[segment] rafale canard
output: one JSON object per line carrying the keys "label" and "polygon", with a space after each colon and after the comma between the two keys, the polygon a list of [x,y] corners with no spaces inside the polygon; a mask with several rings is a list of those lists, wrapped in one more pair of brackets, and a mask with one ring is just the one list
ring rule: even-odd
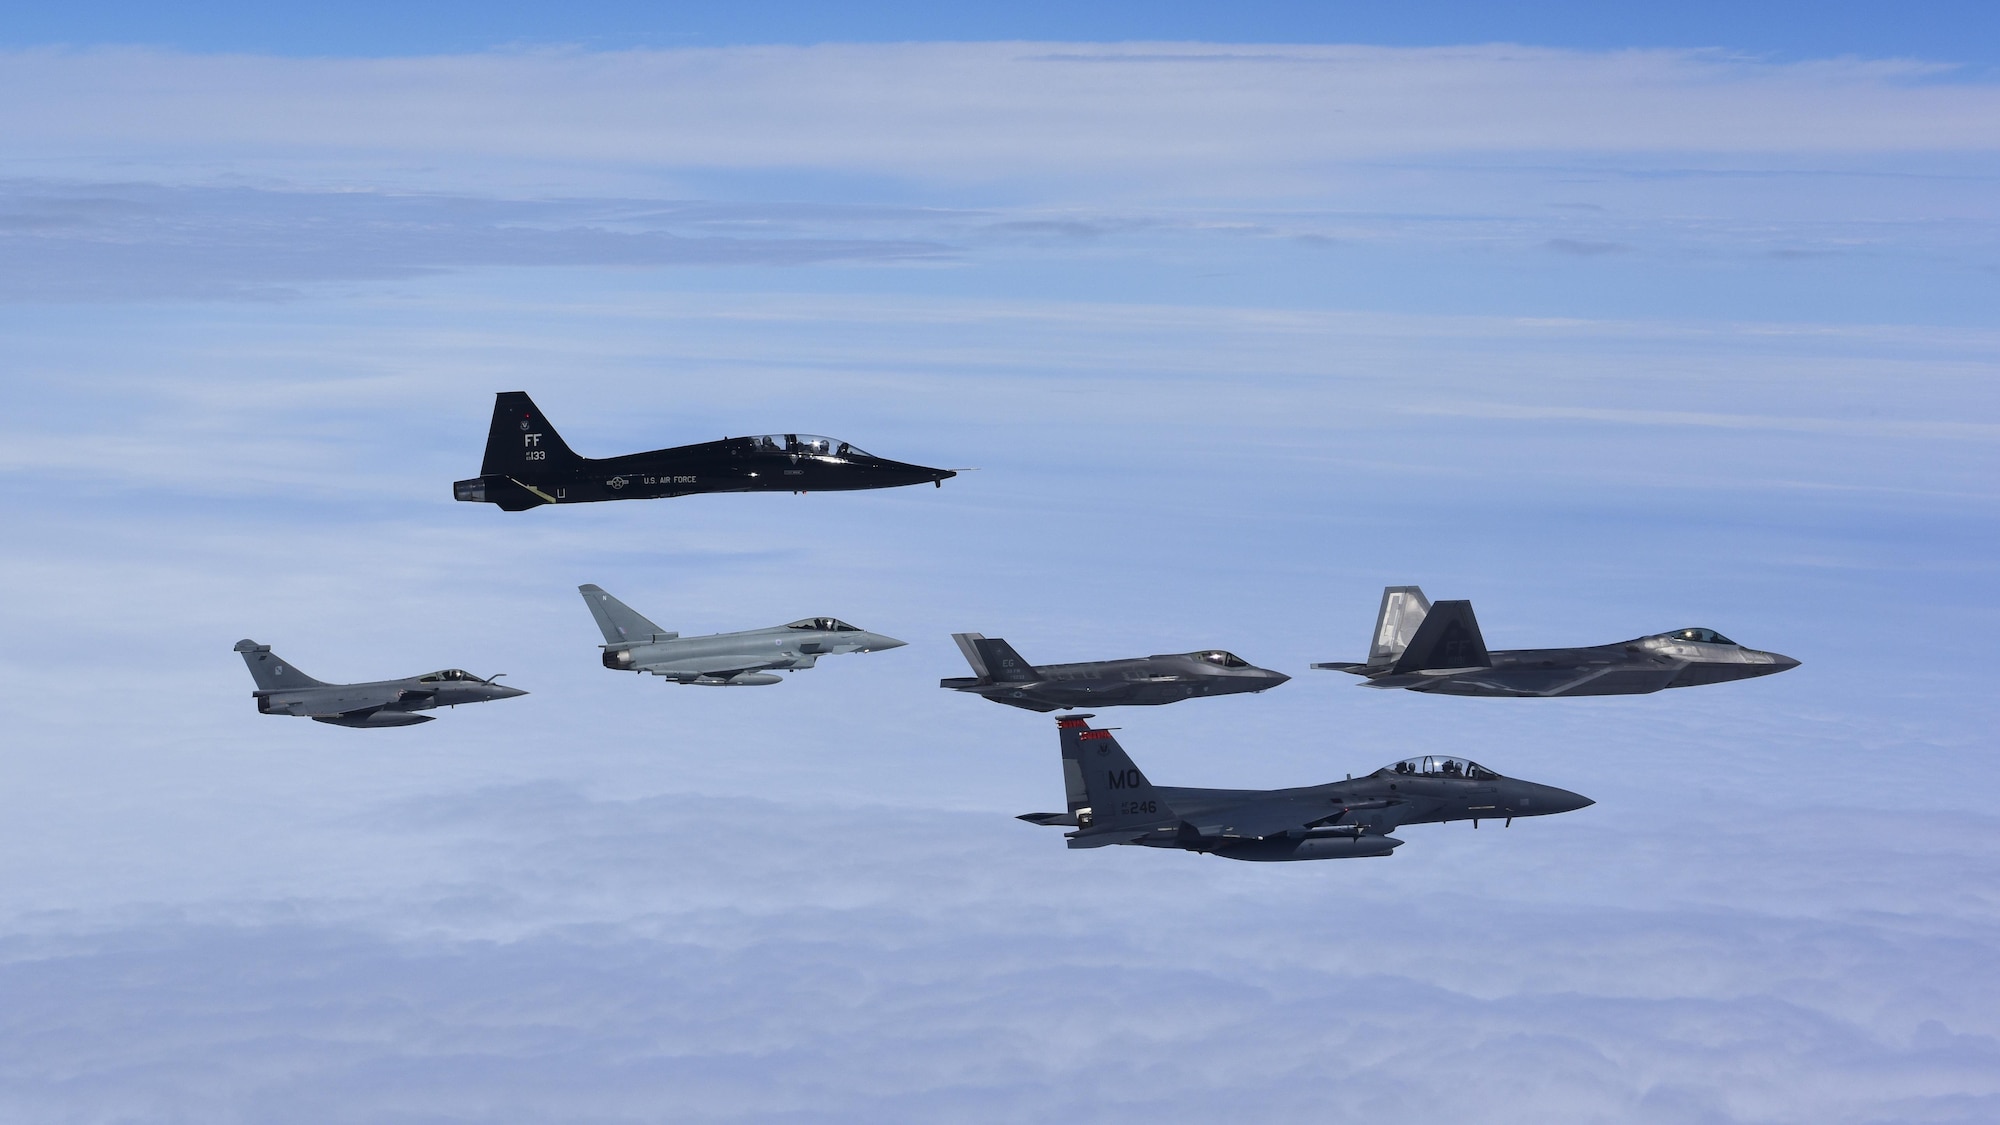
{"label": "rafale canard", "polygon": [[233,647],[242,654],[257,687],[253,694],[260,713],[307,717],[323,723],[358,728],[409,726],[431,721],[434,716],[413,713],[432,709],[523,696],[528,692],[496,683],[498,676],[482,678],[460,669],[447,669],[401,679],[347,684],[330,684],[312,678],[272,652],[270,646],[245,638]]}
{"label": "rafale canard", "polygon": [[1364,677],[1365,686],[1461,696],[1546,697],[1637,694],[1765,676],[1797,667],[1800,661],[1784,655],[1747,648],[1708,628],[1685,628],[1607,645],[1570,648],[1488,651],[1468,600],[1429,602],[1418,586],[1385,588],[1366,663],[1315,663],[1312,668],[1342,671]]}
{"label": "rafale canard", "polygon": [[800,492],[875,489],[944,481],[958,473],[874,456],[844,441],[808,434],[781,434],[734,438],[601,459],[583,458],[572,451],[525,392],[498,393],[480,476],[454,483],[455,500],[489,503],[511,512],[543,505],[667,497],[720,492]]}
{"label": "rafale canard", "polygon": [[1177,849],[1248,861],[1289,861],[1387,856],[1404,842],[1387,834],[1408,824],[1495,820],[1510,825],[1513,818],[1565,813],[1592,805],[1592,800],[1561,788],[1504,777],[1468,759],[1441,755],[1417,756],[1345,781],[1297,788],[1253,790],[1155,786],[1120,746],[1110,730],[1089,727],[1090,714],[1057,719],[1068,808],[1064,813],[1026,813],[1017,818],[1038,825],[1073,827],[1066,835],[1069,849],[1124,845]]}

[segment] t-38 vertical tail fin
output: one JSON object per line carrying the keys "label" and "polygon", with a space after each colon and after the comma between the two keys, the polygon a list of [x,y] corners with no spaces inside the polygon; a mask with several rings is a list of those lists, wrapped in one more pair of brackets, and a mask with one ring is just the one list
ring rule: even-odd
{"label": "t-38 vertical tail fin", "polygon": [[532,484],[551,476],[551,470],[571,470],[582,460],[567,445],[525,391],[497,393],[481,472],[483,476],[504,476],[526,484]]}

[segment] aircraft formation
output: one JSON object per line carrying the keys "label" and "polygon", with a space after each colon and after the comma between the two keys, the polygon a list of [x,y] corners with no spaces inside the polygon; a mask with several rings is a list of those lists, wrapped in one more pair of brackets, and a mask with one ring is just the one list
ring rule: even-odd
{"label": "aircraft formation", "polygon": [[[1590,806],[1590,799],[1554,786],[1515,779],[1456,755],[1418,755],[1343,781],[1270,791],[1154,785],[1106,729],[1090,727],[1091,713],[1056,719],[1067,811],[1022,814],[1021,821],[1063,828],[1070,849],[1132,844],[1262,862],[1387,856],[1404,842],[1389,834],[1406,825],[1553,815]],[[479,477],[454,482],[453,498],[516,512],[549,505],[725,492],[844,491],[942,483],[958,473],[874,456],[844,441],[804,433],[742,437],[599,459],[576,455],[525,392],[498,393]],[[1364,686],[1457,696],[1531,698],[1641,694],[1764,676],[1799,666],[1793,658],[1743,646],[1706,627],[1687,627],[1606,645],[1489,651],[1468,600],[1430,602],[1416,585],[1385,588],[1364,662],[1312,665],[1361,676]],[[1037,713],[1121,706],[1160,706],[1195,698],[1266,691],[1291,679],[1222,649],[1044,665],[1029,664],[1004,640],[970,632],[951,635],[975,675],[940,679],[940,687]],[[827,615],[741,631],[689,637],[662,628],[594,583],[577,588],[602,638],[600,664],[686,686],[770,686],[828,656],[878,652],[907,644]],[[435,709],[523,696],[526,692],[456,668],[391,680],[336,684],[310,678],[255,640],[235,644],[253,677],[257,711],[361,729],[431,722]]]}

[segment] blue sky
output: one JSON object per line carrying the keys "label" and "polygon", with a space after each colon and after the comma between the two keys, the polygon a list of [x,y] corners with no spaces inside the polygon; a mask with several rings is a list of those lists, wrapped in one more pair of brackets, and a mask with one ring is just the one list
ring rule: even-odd
{"label": "blue sky", "polygon": [[[11,20],[0,82],[0,371],[10,404],[0,620],[0,1117],[78,1122],[1016,1120],[1033,1115],[1199,1120],[1338,1112],[1421,1121],[1983,1122],[2000,1108],[1992,746],[2000,348],[2000,98],[1972,9],[1845,8],[1813,21],[1782,5],[1620,22],[1577,7],[1372,18],[1358,9],[1019,9],[997,25],[910,9],[740,8],[677,25],[631,8],[428,10],[405,19],[110,9]],[[1434,750],[1590,795],[1590,810],[1503,827],[1412,827],[1392,860],[1260,867],[1129,848],[1080,853],[1011,817],[1061,800],[1052,722],[937,689],[968,629],[1050,661],[1221,646],[1296,677],[1270,694],[1109,713],[1129,751],[1162,783],[1262,786],[1319,782]],[[598,455],[760,431],[828,432],[884,455],[976,469],[941,488],[823,496],[708,497],[509,514],[451,501],[449,483],[474,471],[494,390],[529,389],[578,451]],[[1305,665],[1359,654],[1382,585],[1473,599],[1493,645],[1601,642],[1699,624],[1806,662],[1768,681],[1634,698],[1515,703],[1371,692]],[[603,671],[575,585],[587,581],[688,634],[829,613],[913,642],[752,691],[679,689]],[[255,715],[233,641],[248,635],[328,680],[464,666],[534,693],[406,730],[357,732]]]}

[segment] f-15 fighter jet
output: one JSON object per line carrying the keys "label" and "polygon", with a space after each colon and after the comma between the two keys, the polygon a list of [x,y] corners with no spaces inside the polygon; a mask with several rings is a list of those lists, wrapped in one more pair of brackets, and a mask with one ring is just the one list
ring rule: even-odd
{"label": "f-15 fighter jet", "polygon": [[878,651],[905,646],[906,642],[866,631],[831,617],[807,618],[782,626],[686,638],[661,628],[592,583],[578,587],[604,637],[602,664],[608,669],[651,673],[680,683],[710,686],[760,686],[780,683],[782,678],[767,671],[810,669],[822,655]]}
{"label": "f-15 fighter jet", "polygon": [[1312,668],[1345,671],[1365,678],[1365,686],[1450,695],[1536,697],[1636,694],[1764,676],[1799,666],[1798,659],[1745,647],[1708,628],[1687,628],[1594,647],[1488,651],[1468,600],[1441,601],[1432,606],[1417,586],[1385,588],[1367,663],[1315,663]]}
{"label": "f-15 fighter jet", "polygon": [[720,492],[797,492],[871,489],[941,482],[957,473],[873,456],[846,442],[814,435],[790,434],[741,437],[602,459],[583,458],[572,451],[525,392],[498,393],[480,476],[454,483],[454,498],[460,501],[492,503],[509,512],[543,505],[676,496]]}
{"label": "f-15 fighter jet", "polygon": [[952,635],[977,676],[941,679],[940,687],[978,694],[995,702],[1040,712],[1084,706],[1163,705],[1195,697],[1265,691],[1290,679],[1284,674],[1253,666],[1231,653],[1219,650],[1038,667],[1023,660],[1006,641],[968,633]]}
{"label": "f-15 fighter jet", "polygon": [[1408,824],[1493,819],[1510,825],[1513,818],[1568,812],[1593,804],[1588,798],[1560,788],[1507,778],[1466,759],[1443,756],[1418,756],[1344,782],[1275,790],[1205,789],[1155,786],[1122,750],[1110,730],[1089,728],[1090,714],[1057,719],[1069,811],[1025,814],[1018,818],[1039,825],[1074,827],[1066,836],[1069,849],[1123,844],[1180,849],[1248,861],[1285,861],[1387,856],[1404,842],[1386,834]]}
{"label": "f-15 fighter jet", "polygon": [[444,707],[527,695],[527,691],[496,684],[497,676],[483,679],[460,669],[443,670],[403,679],[349,684],[328,684],[308,676],[272,652],[270,647],[246,638],[236,643],[233,649],[243,655],[257,688],[253,693],[260,713],[308,717],[332,725],[370,728],[408,726],[431,721],[436,716],[412,713]]}

